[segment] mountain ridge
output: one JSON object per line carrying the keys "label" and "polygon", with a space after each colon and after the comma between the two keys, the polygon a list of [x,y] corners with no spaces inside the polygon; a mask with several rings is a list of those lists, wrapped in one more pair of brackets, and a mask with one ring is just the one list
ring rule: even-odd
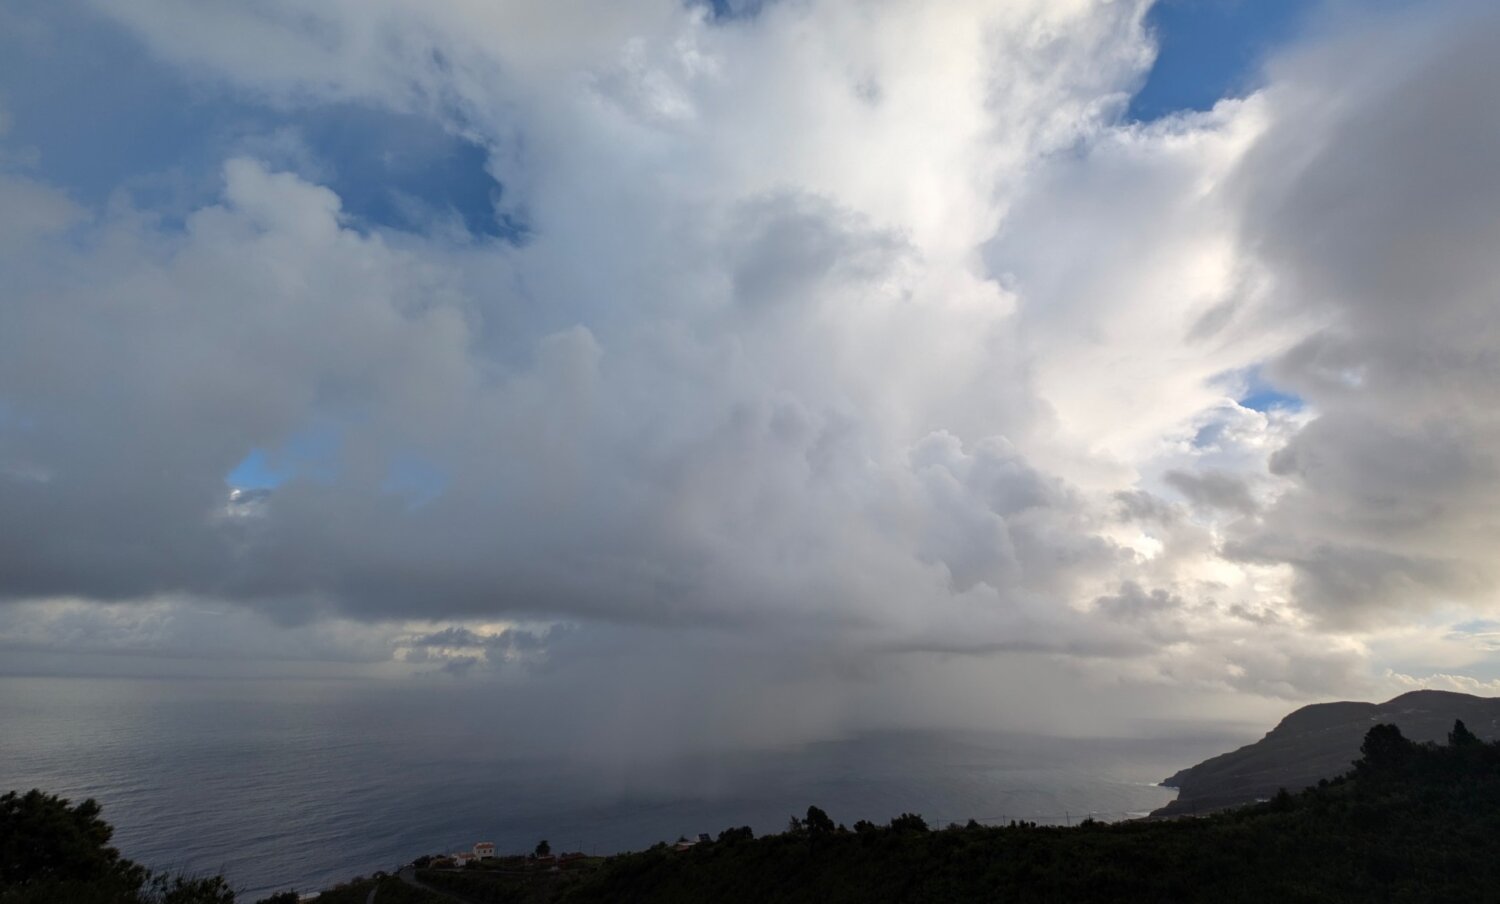
{"label": "mountain ridge", "polygon": [[1283,788],[1292,793],[1343,774],[1358,757],[1364,735],[1374,724],[1396,724],[1407,738],[1420,742],[1443,742],[1455,720],[1462,720],[1480,739],[1500,739],[1500,698],[1486,698],[1452,691],[1414,690],[1382,703],[1343,701],[1309,704],[1288,714],[1260,740],[1178,771],[1160,783],[1179,792],[1177,799],[1152,813],[1152,817],[1171,817],[1210,812],[1270,798]]}

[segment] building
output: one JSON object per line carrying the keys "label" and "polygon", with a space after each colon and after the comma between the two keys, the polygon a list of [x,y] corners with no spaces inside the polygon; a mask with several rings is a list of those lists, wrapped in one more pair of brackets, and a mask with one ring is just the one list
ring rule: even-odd
{"label": "building", "polygon": [[495,856],[495,845],[491,842],[478,842],[473,847],[473,855],[477,858],[481,859],[492,858]]}

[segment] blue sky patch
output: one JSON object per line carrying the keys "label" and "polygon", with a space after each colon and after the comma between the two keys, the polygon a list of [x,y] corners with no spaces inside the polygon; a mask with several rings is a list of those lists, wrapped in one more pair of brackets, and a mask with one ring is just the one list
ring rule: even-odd
{"label": "blue sky patch", "polygon": [[770,0],[693,0],[703,5],[709,6],[715,20],[729,20],[752,17],[758,13]]}
{"label": "blue sky patch", "polygon": [[[157,213],[168,226],[221,196],[223,161],[244,154],[334,189],[354,227],[426,232],[436,223],[459,223],[472,235],[517,242],[526,237],[526,224],[496,213],[504,188],[486,171],[487,149],[424,117],[351,104],[331,104],[291,111],[272,108],[155,60],[137,39],[91,10],[69,0],[50,3],[21,0],[10,15],[31,28],[0,29],[0,84],[31,87],[3,96],[10,131],[2,138],[10,157],[27,161],[29,173],[68,191],[78,201],[99,208],[119,191],[139,208]],[[50,44],[67,39],[70,52],[58,53]]]}
{"label": "blue sky patch", "polygon": [[496,214],[503,187],[486,171],[488,152],[482,146],[450,133],[425,118],[350,105],[308,111],[294,118],[296,131],[317,161],[326,161],[321,181],[341,196],[346,214],[381,227],[423,232],[434,222],[454,217],[469,233],[518,241],[526,236],[525,224]]}
{"label": "blue sky patch", "polygon": [[1262,62],[1270,51],[1292,37],[1301,27],[1309,12],[1319,5],[1308,0],[1159,0],[1146,19],[1158,42],[1158,57],[1144,84],[1132,100],[1127,115],[1132,120],[1148,121],[1179,111],[1208,109],[1225,96],[1242,96],[1255,89]]}
{"label": "blue sky patch", "polygon": [[292,476],[292,472],[273,466],[265,452],[259,449],[254,449],[231,471],[225,480],[230,486],[237,489],[258,490],[275,488]]}
{"label": "blue sky patch", "polygon": [[1236,401],[1243,407],[1263,412],[1275,410],[1298,411],[1305,407],[1305,402],[1300,396],[1273,385],[1264,376],[1260,367],[1254,367],[1244,374],[1245,385],[1241,395]]}
{"label": "blue sky patch", "polygon": [[1235,399],[1236,403],[1242,407],[1263,412],[1275,410],[1299,411],[1306,407],[1305,400],[1291,391],[1273,384],[1266,378],[1262,367],[1258,365],[1249,368],[1225,372],[1212,379],[1211,384]]}
{"label": "blue sky patch", "polygon": [[1195,433],[1191,443],[1192,448],[1200,450],[1211,448],[1217,445],[1223,437],[1226,425],[1221,420],[1215,420],[1201,426]]}
{"label": "blue sky patch", "polygon": [[1255,390],[1237,401],[1242,407],[1264,412],[1275,410],[1285,410],[1294,411],[1301,410],[1306,404],[1301,397],[1266,386]]}
{"label": "blue sky patch", "polygon": [[300,431],[276,449],[253,448],[226,477],[226,483],[237,489],[272,489],[295,477],[310,477],[316,479],[330,479],[336,472],[340,441],[338,429],[327,426],[319,426]]}
{"label": "blue sky patch", "polygon": [[1500,637],[1500,621],[1488,619],[1475,619],[1451,625],[1451,636],[1491,636]]}

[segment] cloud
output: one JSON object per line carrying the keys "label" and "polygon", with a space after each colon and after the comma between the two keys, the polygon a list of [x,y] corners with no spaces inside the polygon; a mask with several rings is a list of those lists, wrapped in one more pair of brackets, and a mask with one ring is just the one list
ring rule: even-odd
{"label": "cloud", "polygon": [[[466,147],[484,148],[502,222],[526,223],[524,236],[474,236],[455,220],[395,232],[353,215],[282,131],[245,141],[217,168],[217,191],[176,222],[133,196],[90,208],[39,177],[0,172],[0,263],[12,279],[0,316],[0,597],[38,627],[37,646],[66,649],[68,633],[39,612],[63,599],[148,607],[167,597],[246,611],[282,632],[364,624],[386,657],[453,672],[680,700],[680,731],[764,687],[776,702],[807,694],[799,725],[865,704],[909,669],[938,689],[961,675],[1011,675],[1018,661],[1061,686],[1159,688],[1300,698],[1372,687],[1369,656],[1357,633],[1443,598],[1481,609],[1493,603],[1494,422],[1488,148],[1494,16],[1457,5],[1418,30],[1398,16],[1306,45],[1271,67],[1264,92],[1141,126],[1120,119],[1154,52],[1142,25],[1147,3],[772,3],[727,19],[678,0],[520,5],[271,2],[250,7],[148,0],[97,12],[203,89],[300,116],[367,106],[394,122],[438,123]],[[275,487],[231,487],[225,480],[251,453],[290,463],[310,435],[319,438],[316,466],[278,468]],[[1240,404],[1254,381],[1307,403],[1261,412]],[[708,689],[693,676],[718,669],[735,677]]]}
{"label": "cloud", "polygon": [[1496,370],[1489,352],[1500,328],[1491,301],[1499,272],[1485,249],[1498,237],[1490,210],[1500,191],[1485,162],[1500,145],[1500,118],[1484,100],[1498,85],[1486,62],[1500,41],[1500,16],[1476,5],[1456,4],[1422,17],[1412,11],[1389,28],[1353,30],[1346,36],[1280,61],[1266,99],[1282,112],[1245,163],[1240,177],[1246,200],[1245,239],[1275,276],[1281,308],[1315,318],[1319,327],[1274,360],[1267,373],[1310,403],[1318,415],[1270,459],[1271,472],[1291,482],[1260,524],[1243,532],[1233,548],[1241,556],[1290,562],[1297,571],[1297,599],[1303,607],[1334,626],[1400,620],[1417,611],[1457,601],[1490,611],[1496,602],[1495,523],[1490,514],[1497,500]]}
{"label": "cloud", "polygon": [[1252,515],[1258,507],[1241,477],[1221,472],[1212,472],[1197,474],[1177,470],[1167,471],[1164,477],[1167,483],[1180,492],[1194,504]]}
{"label": "cloud", "polygon": [[111,661],[128,672],[142,669],[139,659],[190,660],[197,664],[180,667],[211,673],[226,665],[251,666],[271,662],[278,673],[296,664],[318,664],[364,675],[376,675],[392,661],[387,627],[346,620],[327,620],[291,632],[249,608],[178,598],[161,598],[124,604],[104,604],[82,599],[59,599],[13,604],[0,609],[0,647],[12,662],[7,674],[18,667],[15,662],[28,654],[38,661],[102,659],[101,670],[109,670]]}
{"label": "cloud", "polygon": [[[11,336],[56,335],[57,344],[9,355],[8,387],[71,359],[76,374],[22,407],[89,412],[87,430],[116,444],[83,448],[50,424],[16,441],[21,453],[57,470],[47,487],[6,486],[8,511],[65,519],[14,549],[11,597],[74,593],[115,600],[180,591],[256,602],[291,620],[339,610],[373,616],[466,616],[496,612],[624,620],[761,623],[781,617],[866,626],[881,638],[915,620],[907,603],[975,588],[1004,601],[1023,588],[1040,607],[1074,566],[1109,556],[1108,543],[1074,530],[1088,515],[1064,484],[1040,475],[1006,436],[1028,431],[1032,402],[1025,388],[976,408],[964,398],[978,386],[1020,376],[1006,354],[1013,299],[956,255],[993,223],[1000,186],[992,166],[927,171],[925,189],[826,165],[857,147],[908,144],[903,117],[940,93],[954,118],[925,140],[931,152],[960,159],[994,146],[1030,154],[1097,127],[1098,50],[1109,49],[1121,74],[1145,57],[1110,47],[1141,38],[1135,11],[1060,13],[1042,5],[993,20],[991,43],[967,38],[943,85],[927,83],[913,60],[878,43],[903,31],[933,45],[963,33],[958,20],[906,6],[872,20],[852,19],[832,6],[762,11],[754,32],[722,31],[691,10],[641,7],[614,22],[615,53],[593,54],[608,32],[549,31],[550,53],[515,46],[500,21],[468,22],[463,39],[440,10],[420,41],[468,45],[449,67],[421,71],[461,92],[479,90],[476,67],[502,61],[530,74],[504,91],[534,90],[554,113],[521,122],[547,161],[521,179],[538,234],[524,249],[461,249],[355,233],[332,192],[247,158],[226,162],[222,200],[191,214],[182,237],[154,232],[131,213],[91,223],[94,243],[132,248],[109,258],[55,245],[53,265],[89,275],[65,305],[50,285],[10,308]],[[192,60],[267,91],[360,96],[400,108],[427,102],[373,74],[407,62],[354,36],[404,21],[396,11],[350,20],[333,10],[312,34],[279,6],[265,14],[193,11],[206,36]],[[256,518],[221,519],[224,475],[251,449],[272,449],[314,424],[339,436],[334,474],[293,480],[256,502]],[[797,16],[872,48],[862,77],[880,77],[887,111],[874,116],[821,54],[796,44]],[[431,463],[446,491],[414,510],[380,491],[393,460],[406,454]],[[264,67],[215,42],[232,26],[321,49]],[[790,108],[765,105],[787,75],[725,69],[732,62],[760,68],[775,57],[827,89]],[[146,5],[126,18],[169,59],[184,49],[171,37],[183,23]],[[1067,65],[1044,73],[998,51],[1039,41]],[[817,158],[725,140],[724,126],[761,142],[827,144]],[[68,568],[80,547],[99,560],[120,553],[128,535],[137,548],[120,567]],[[832,115],[854,133],[797,134]],[[111,404],[94,394],[110,374],[127,374]],[[593,204],[576,197],[581,172],[605,191]],[[665,95],[685,98],[670,130],[661,118]],[[666,161],[686,163],[679,187],[660,183]],[[563,63],[595,76],[581,84],[554,79]],[[98,318],[106,284],[119,324]],[[160,479],[115,480],[129,467]],[[932,192],[953,201],[939,221]],[[968,211],[954,231],[948,222],[954,204]]]}
{"label": "cloud", "polygon": [[1125,620],[1134,620],[1148,617],[1157,613],[1168,612],[1182,607],[1182,601],[1163,590],[1156,590],[1149,593],[1133,582],[1125,582],[1117,595],[1101,597],[1095,601],[1095,606],[1113,618]]}
{"label": "cloud", "polygon": [[1389,684],[1402,693],[1412,690],[1445,690],[1482,696],[1494,696],[1500,693],[1500,680],[1482,681],[1469,676],[1438,673],[1420,677],[1387,670],[1385,677]]}

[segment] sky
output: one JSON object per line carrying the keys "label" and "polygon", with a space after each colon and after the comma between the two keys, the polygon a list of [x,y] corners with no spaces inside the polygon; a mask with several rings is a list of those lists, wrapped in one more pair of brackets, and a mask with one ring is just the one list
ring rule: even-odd
{"label": "sky", "polygon": [[915,725],[1123,731],[1152,720],[1271,717],[1314,699],[1383,699],[1420,686],[1500,694],[1498,339],[1500,116],[1500,14],[1483,2],[1171,0],[613,0],[605,2],[19,0],[0,11],[0,673],[489,682],[497,694],[574,706],[615,743],[794,740],[858,728]]}

